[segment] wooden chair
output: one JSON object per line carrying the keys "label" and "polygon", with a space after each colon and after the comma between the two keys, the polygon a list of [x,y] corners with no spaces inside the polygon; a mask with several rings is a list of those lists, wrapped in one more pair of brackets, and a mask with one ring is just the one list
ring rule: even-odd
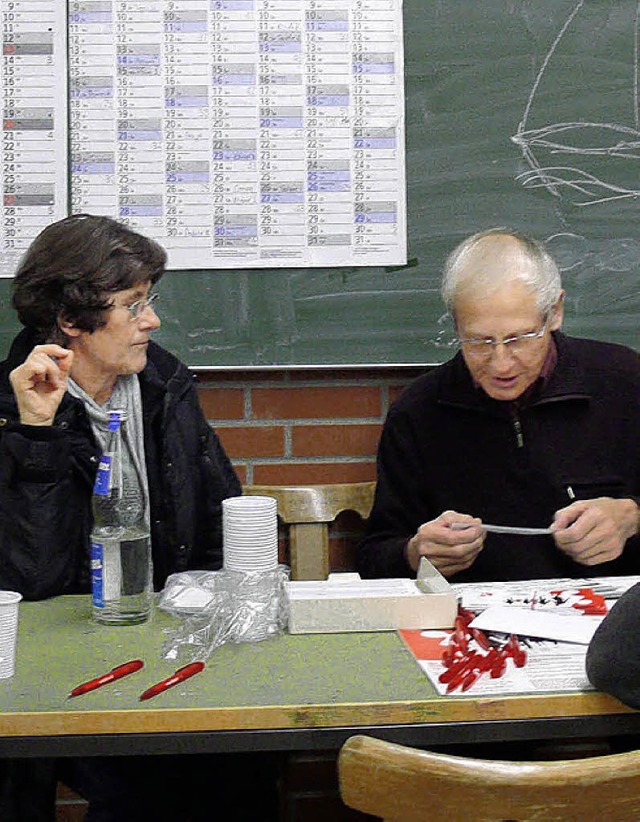
{"label": "wooden chair", "polygon": [[372,505],[375,486],[374,482],[297,486],[246,485],[243,490],[244,494],[273,496],[278,500],[278,516],[288,526],[291,570],[291,578],[295,580],[326,579],[329,572],[329,525],[342,511],[355,511],[364,519],[368,518]]}
{"label": "wooden chair", "polygon": [[640,818],[640,750],[574,760],[517,762],[483,760],[423,751],[360,735],[351,737],[342,747],[339,758],[340,791],[344,803],[351,808],[396,822],[482,822],[502,820],[525,822],[583,822],[587,820],[606,820],[610,822],[638,822]]}

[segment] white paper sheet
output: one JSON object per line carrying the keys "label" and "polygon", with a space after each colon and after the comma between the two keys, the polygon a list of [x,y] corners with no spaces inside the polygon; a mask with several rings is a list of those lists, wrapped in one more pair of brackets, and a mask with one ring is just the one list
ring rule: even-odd
{"label": "white paper sheet", "polygon": [[590,588],[596,593],[610,600],[616,600],[627,590],[640,582],[640,576],[622,576],[618,577],[601,577],[576,579],[564,578],[533,580],[452,584],[452,588],[461,599],[461,605],[477,613],[495,605],[509,605],[529,607],[532,601],[536,600],[536,609],[553,609],[567,602],[582,588]]}
{"label": "white paper sheet", "polygon": [[471,622],[471,626],[486,631],[492,631],[522,636],[549,639],[566,642],[588,645],[595,631],[604,618],[603,616],[590,616],[576,612],[575,616],[564,612],[540,611],[509,606],[494,606],[485,610]]}

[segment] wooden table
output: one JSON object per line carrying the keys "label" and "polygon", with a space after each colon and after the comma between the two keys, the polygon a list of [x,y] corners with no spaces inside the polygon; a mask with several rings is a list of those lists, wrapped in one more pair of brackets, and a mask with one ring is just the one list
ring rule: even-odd
{"label": "wooden table", "polygon": [[[352,733],[363,732],[394,741],[423,746],[471,742],[640,733],[640,714],[597,692],[490,698],[439,698],[395,632],[379,633],[281,636],[259,643],[221,646],[209,657],[205,671],[147,702],[138,701],[143,689],[172,673],[182,663],[162,660],[161,645],[177,621],[159,611],[143,626],[107,627],[92,623],[89,597],[61,597],[43,602],[21,603],[16,675],[10,680],[0,681],[0,756],[49,756],[183,752],[337,749]],[[72,687],[134,657],[145,660],[145,668],[129,677],[72,700],[66,697]]]}

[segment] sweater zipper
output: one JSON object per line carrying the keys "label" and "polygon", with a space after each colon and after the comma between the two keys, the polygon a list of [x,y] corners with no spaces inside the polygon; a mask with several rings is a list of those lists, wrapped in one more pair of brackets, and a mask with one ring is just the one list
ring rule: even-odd
{"label": "sweater zipper", "polygon": [[515,417],[513,420],[513,426],[515,431],[517,447],[521,449],[524,445],[524,442],[521,423],[519,418]]}

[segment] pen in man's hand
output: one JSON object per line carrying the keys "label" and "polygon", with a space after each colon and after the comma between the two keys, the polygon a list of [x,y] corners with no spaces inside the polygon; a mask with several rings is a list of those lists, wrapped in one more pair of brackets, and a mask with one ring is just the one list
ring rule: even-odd
{"label": "pen in man's hand", "polygon": [[81,684],[76,687],[70,692],[69,697],[75,697],[94,690],[104,685],[133,673],[141,669],[144,665],[142,660],[137,659],[125,663],[114,668],[109,672],[101,676]]}
{"label": "pen in man's hand", "polygon": [[140,700],[147,700],[163,692],[177,684],[198,673],[204,669],[205,665],[203,661],[197,661],[189,664],[179,669],[171,676],[166,679],[159,682],[152,686],[141,694]]}

